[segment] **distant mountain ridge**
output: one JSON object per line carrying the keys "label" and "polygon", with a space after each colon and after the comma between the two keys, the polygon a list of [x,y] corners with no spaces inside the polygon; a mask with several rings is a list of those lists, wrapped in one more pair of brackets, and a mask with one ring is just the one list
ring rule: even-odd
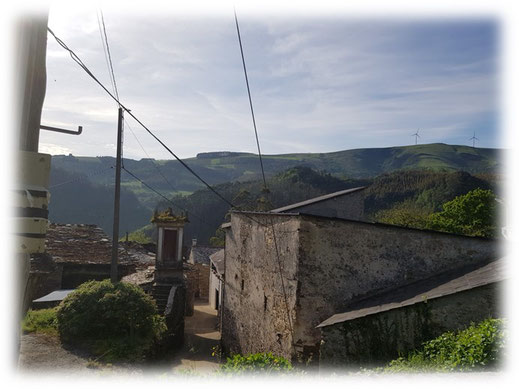
{"label": "distant mountain ridge", "polygon": [[[464,171],[474,174],[483,173],[499,173],[502,167],[499,149],[481,148],[437,143],[396,147],[355,149],[326,153],[299,153],[262,156],[265,172],[268,177],[297,166],[306,166],[318,171],[325,171],[339,178],[352,178],[359,179],[373,177],[398,170],[405,170]],[[209,183],[213,185],[229,182],[254,180],[260,177],[259,160],[257,154],[241,152],[218,151],[216,152],[199,153],[196,157],[183,159],[189,166]],[[157,160],[146,158],[140,160],[124,159],[124,166],[145,182],[168,196],[175,194],[189,194],[204,186],[194,177],[176,160]],[[113,169],[102,170],[115,164],[115,157],[80,157],[59,155],[52,158],[52,169],[61,169],[73,174],[84,174],[95,184],[113,186]],[[157,200],[156,196],[123,171],[122,186],[134,193],[142,204],[149,208],[153,207]]]}

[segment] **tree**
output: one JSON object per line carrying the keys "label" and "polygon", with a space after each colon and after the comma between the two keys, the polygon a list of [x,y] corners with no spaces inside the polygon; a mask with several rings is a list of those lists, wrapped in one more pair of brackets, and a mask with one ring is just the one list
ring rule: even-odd
{"label": "tree", "polygon": [[430,215],[427,227],[431,229],[463,235],[485,237],[495,237],[497,233],[496,217],[497,209],[496,195],[490,190],[483,190],[478,188],[456,198],[451,201],[444,203],[442,207],[443,211]]}
{"label": "tree", "polygon": [[397,204],[391,208],[379,211],[375,215],[375,220],[381,223],[396,225],[404,227],[423,229],[427,228],[427,224],[430,213],[429,209],[419,206],[414,202],[410,200],[405,201]]}

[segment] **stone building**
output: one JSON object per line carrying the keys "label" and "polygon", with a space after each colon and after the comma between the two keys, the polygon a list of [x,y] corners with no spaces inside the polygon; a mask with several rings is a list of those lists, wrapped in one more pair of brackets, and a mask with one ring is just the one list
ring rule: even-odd
{"label": "stone building", "polygon": [[203,300],[207,300],[209,296],[210,261],[210,256],[220,250],[222,249],[220,248],[208,246],[198,245],[196,239],[193,239],[191,248],[187,262],[195,270],[196,278],[194,279],[195,297]]}
{"label": "stone building", "polygon": [[500,303],[503,286],[506,278],[505,259],[500,259],[489,263],[473,265],[436,275],[351,304],[347,312],[335,314],[317,326],[321,331],[320,368],[349,368],[374,366],[384,364],[419,347],[423,342],[434,338],[445,332],[460,330],[491,317],[496,318],[502,317],[503,311]]}
{"label": "stone building", "polygon": [[467,237],[431,231],[425,231],[375,223],[296,213],[268,213],[234,212],[226,229],[225,248],[225,284],[222,314],[222,345],[225,351],[251,353],[268,351],[296,360],[318,360],[321,337],[320,329],[315,327],[336,313],[343,312],[354,301],[410,284],[447,271],[466,266],[485,263],[498,257],[498,242],[494,240]]}
{"label": "stone building", "polygon": [[[63,289],[72,289],[89,280],[102,280],[110,277],[111,255],[111,241],[101,228],[95,225],[81,224],[56,224],[52,223],[48,226],[46,238],[46,252],[51,260],[47,266],[47,272],[34,289],[33,299],[41,297],[53,291]],[[134,272],[136,268],[152,263],[153,258],[144,251],[135,249],[127,250],[121,244],[119,252],[118,275],[119,279]],[[31,265],[31,272],[37,272],[40,266],[37,262]],[[48,270],[49,266],[53,269]]]}
{"label": "stone building", "polygon": [[209,290],[209,303],[212,308],[219,311],[223,296],[223,279],[225,270],[224,267],[224,260],[225,250],[221,249],[210,256],[210,267]]}

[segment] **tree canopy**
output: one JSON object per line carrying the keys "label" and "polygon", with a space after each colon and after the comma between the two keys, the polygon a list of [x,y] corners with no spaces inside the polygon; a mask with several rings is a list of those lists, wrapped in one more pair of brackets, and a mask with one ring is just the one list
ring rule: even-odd
{"label": "tree canopy", "polygon": [[497,214],[497,203],[495,194],[490,190],[483,190],[478,188],[469,192],[465,195],[460,196],[442,205],[443,210],[429,216],[428,227],[432,229],[464,235],[486,237],[494,237],[497,233],[496,212]]}

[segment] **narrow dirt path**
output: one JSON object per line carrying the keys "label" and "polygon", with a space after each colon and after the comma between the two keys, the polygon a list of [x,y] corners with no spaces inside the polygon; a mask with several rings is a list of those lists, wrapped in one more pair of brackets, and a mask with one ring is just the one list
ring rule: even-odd
{"label": "narrow dirt path", "polygon": [[197,301],[194,307],[194,315],[190,317],[185,317],[185,340],[183,348],[176,353],[171,363],[174,371],[183,370],[192,370],[198,372],[210,372],[216,370],[219,366],[217,358],[212,356],[213,347],[218,346],[220,342],[220,334],[216,328],[218,322],[217,315],[217,311],[211,308],[207,302]]}

